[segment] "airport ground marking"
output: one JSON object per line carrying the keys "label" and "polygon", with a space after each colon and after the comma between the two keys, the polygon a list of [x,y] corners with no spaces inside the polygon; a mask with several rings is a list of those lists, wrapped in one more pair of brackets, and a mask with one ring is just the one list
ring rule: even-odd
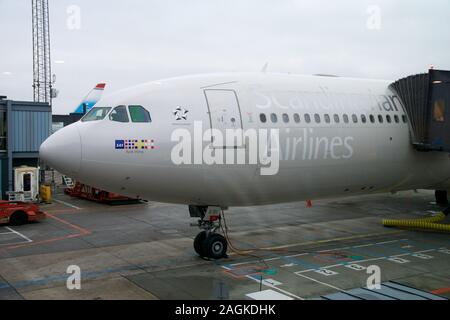
{"label": "airport ground marking", "polygon": [[303,274],[298,274],[298,276],[302,277],[309,280],[320,284],[331,288],[340,291],[345,291],[345,290],[335,286],[313,278],[307,276]]}
{"label": "airport ground marking", "polygon": [[[322,269],[326,269],[338,267],[343,266],[347,266],[353,264],[376,261],[383,260],[387,260],[396,263],[409,263],[410,261],[400,257],[409,256],[414,256],[414,254],[421,254],[438,250],[439,249],[429,249],[412,252],[407,252],[399,254],[386,256],[377,257],[359,260],[355,260],[351,262],[346,262],[340,263],[318,268],[310,268],[297,273],[303,273],[315,271]],[[369,244],[365,244],[364,247],[379,245],[383,245],[392,243],[405,241],[409,241],[409,239],[397,239],[393,240],[380,242]],[[329,249],[325,250],[317,251],[319,253],[337,251],[347,249],[351,249],[356,247],[360,247],[360,245],[356,246],[351,246],[340,248]],[[282,256],[270,259],[270,261],[279,260],[290,257],[302,256],[312,254],[315,252],[311,253],[303,253],[295,255],[286,256]],[[302,264],[292,262],[281,265],[282,268],[291,267]],[[231,266],[250,264],[252,262],[241,262],[243,263],[231,264]],[[415,258],[424,259],[423,257],[419,256]],[[269,262],[269,259],[265,260]],[[356,271],[356,269],[350,268]]]}
{"label": "airport ground marking", "polygon": [[[258,283],[262,283],[262,285],[266,286],[279,292],[299,300],[305,300],[305,298],[303,298],[285,290],[280,288],[276,285],[270,283],[266,281],[264,281],[264,279],[259,278],[255,276],[250,275],[246,275],[245,277]],[[224,265],[220,266],[225,270],[229,271],[233,269],[232,268]]]}
{"label": "airport ground marking", "polygon": [[357,271],[362,271],[367,269],[367,268],[358,264],[351,264],[347,265],[344,265],[344,267]]}
{"label": "airport ground marking", "polygon": [[56,199],[53,200],[56,202],[62,204],[69,207],[73,208],[77,210],[82,210],[82,208],[76,206],[64,201]]}
{"label": "airport ground marking", "polygon": [[[305,255],[306,255],[310,254],[306,252],[306,253],[295,254],[293,255],[284,256],[284,258],[293,258]],[[276,258],[279,259],[279,257]]]}
{"label": "airport ground marking", "polygon": [[431,293],[438,295],[446,293],[449,293],[450,291],[450,287],[445,287],[447,288],[442,288],[431,291]]}
{"label": "airport ground marking", "polygon": [[46,213],[46,216],[55,220],[70,227],[71,228],[76,230],[80,233],[74,234],[70,234],[70,235],[53,238],[37,241],[18,244],[10,244],[10,246],[5,248],[7,250],[12,250],[30,246],[45,244],[60,241],[62,240],[71,239],[91,234],[92,232],[91,231],[78,226],[71,223],[65,220],[48,213]]}
{"label": "airport ground marking", "polygon": [[[365,234],[357,235],[346,237],[342,237],[338,238],[328,239],[313,241],[309,241],[301,243],[297,243],[285,245],[270,247],[265,248],[261,248],[261,250],[268,250],[266,251],[284,249],[299,246],[323,244],[334,242],[352,240],[364,238],[367,238],[379,236],[383,236],[401,234],[407,232],[404,230],[400,230],[402,231],[385,232],[379,233]],[[337,250],[335,249],[331,249],[331,251],[333,250]],[[251,250],[249,251],[253,251],[255,250]]]}
{"label": "airport ground marking", "polygon": [[13,233],[19,236],[25,240],[25,241],[29,243],[33,242],[33,240],[32,240],[26,236],[19,232],[9,227],[4,227],[9,230]]}
{"label": "airport ground marking", "polygon": [[2,235],[9,235],[14,234],[18,236],[22,239],[25,241],[21,241],[9,243],[0,244],[0,247],[14,245],[27,244],[32,242],[34,241],[30,239],[24,235],[10,228],[5,226],[4,228],[10,230],[9,232],[0,233],[0,237]]}
{"label": "airport ground marking", "polygon": [[[360,260],[355,260],[354,263],[346,263],[348,262],[324,266],[319,269],[322,269],[327,269],[339,267],[343,266],[345,267],[351,264],[356,264],[376,261],[385,260],[393,262],[397,262],[389,259],[396,258],[400,258],[406,256],[413,256],[414,258],[414,254],[421,254],[434,251],[438,251],[439,253],[439,249],[426,249],[428,250],[424,250],[408,253],[404,253],[395,255],[380,257],[366,259]],[[298,275],[305,273],[316,271],[319,270],[315,269],[311,268],[313,269],[308,269],[295,272],[294,273]],[[410,262],[409,260],[406,261]]]}
{"label": "airport ground marking", "polygon": [[[353,246],[349,246],[337,248],[321,250],[313,252],[305,252],[297,254],[285,256],[280,256],[268,259],[264,259],[264,261],[272,261],[293,258],[308,255],[316,253],[322,253],[338,251],[351,249],[354,248],[358,248],[363,246],[366,247],[380,245],[397,242],[407,241],[410,239],[397,239],[393,240],[381,242],[370,243],[362,245]],[[253,261],[242,262],[233,264],[229,264],[232,266],[244,265],[249,264],[253,264],[261,261],[251,260]],[[287,264],[282,265],[286,267]],[[354,260],[357,261],[361,261],[359,260]]]}
{"label": "airport ground marking", "polygon": [[330,276],[338,275],[338,273],[334,271],[323,268],[320,269],[316,270],[315,271],[315,272],[327,277]]}

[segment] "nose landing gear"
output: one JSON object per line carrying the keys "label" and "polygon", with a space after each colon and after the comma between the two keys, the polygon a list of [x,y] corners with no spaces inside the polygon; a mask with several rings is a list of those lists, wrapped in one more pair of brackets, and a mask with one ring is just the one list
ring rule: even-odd
{"label": "nose landing gear", "polygon": [[221,229],[221,215],[222,209],[218,207],[209,207],[189,206],[189,209],[191,217],[196,217],[200,218],[194,226],[198,226],[202,230],[196,237],[194,241],[194,248],[197,254],[201,257],[209,258],[217,260],[218,259],[226,258],[228,246],[226,238],[216,232]]}

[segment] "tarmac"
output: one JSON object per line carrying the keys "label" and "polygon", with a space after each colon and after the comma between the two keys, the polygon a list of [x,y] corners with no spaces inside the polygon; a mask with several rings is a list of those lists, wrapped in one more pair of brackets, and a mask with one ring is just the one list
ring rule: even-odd
{"label": "tarmac", "polygon": [[[190,300],[207,299],[348,299],[356,298],[377,299],[420,299],[430,297],[450,298],[450,235],[446,233],[386,228],[380,223],[383,218],[410,218],[423,217],[443,209],[432,203],[434,192],[421,190],[394,194],[382,194],[314,201],[311,209],[303,202],[256,207],[232,208],[226,212],[229,237],[236,252],[229,250],[229,258],[216,261],[208,261],[197,256],[193,249],[193,239],[199,231],[197,227],[191,227],[188,208],[184,206],[150,202],[123,206],[110,206],[57,194],[51,204],[41,206],[47,214],[46,220],[21,226],[0,226],[0,299],[186,299]],[[382,288],[366,291],[374,268],[379,271]],[[80,289],[71,289],[73,265],[81,271]]]}

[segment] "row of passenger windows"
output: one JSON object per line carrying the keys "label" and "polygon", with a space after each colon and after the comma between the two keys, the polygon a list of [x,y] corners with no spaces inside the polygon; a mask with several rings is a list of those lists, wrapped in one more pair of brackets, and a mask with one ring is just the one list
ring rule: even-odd
{"label": "row of passenger windows", "polygon": [[[333,118],[334,123],[338,124],[342,122],[347,124],[351,122],[355,123],[368,123],[366,122],[374,123],[378,122],[379,123],[394,123],[392,122],[398,123],[402,122],[407,124],[407,119],[406,115],[401,115],[401,121],[399,115],[393,115],[395,116],[388,115],[382,116],[384,115],[371,115],[367,116],[363,114],[363,115],[358,116],[354,114],[350,116],[346,114],[341,115],[335,114],[332,116],[325,114],[322,116],[319,114],[309,115],[311,114],[304,114],[303,117],[305,123],[311,123],[313,118],[315,123],[331,123]],[[301,123],[301,117],[298,113],[294,113],[292,116],[293,121],[296,123]],[[270,116],[270,120],[273,124],[278,122],[278,115],[273,112]],[[284,113],[281,118],[284,123],[289,123],[291,120],[288,114]],[[268,122],[267,115],[261,112],[260,117],[261,124]]]}
{"label": "row of passenger windows", "polygon": [[112,107],[96,107],[90,110],[82,119],[83,122],[91,121],[95,121],[102,120],[109,114],[109,119],[112,121],[126,123],[130,122],[130,118],[133,123],[151,123],[151,117],[149,111],[141,106],[137,105],[131,105],[129,106],[117,106],[111,111]]}

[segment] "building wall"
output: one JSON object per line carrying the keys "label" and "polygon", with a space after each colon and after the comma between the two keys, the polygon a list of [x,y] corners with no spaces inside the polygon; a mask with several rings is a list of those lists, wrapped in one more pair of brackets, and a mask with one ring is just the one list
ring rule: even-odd
{"label": "building wall", "polygon": [[47,138],[51,129],[51,115],[49,112],[21,111],[12,111],[12,118],[13,127],[11,131],[10,129],[8,133],[13,135],[13,152],[34,152],[38,151],[40,146]]}
{"label": "building wall", "polygon": [[43,103],[25,102],[6,100],[0,100],[0,112],[3,111],[7,121],[6,131],[7,141],[6,150],[0,152],[0,198],[6,198],[6,192],[14,190],[13,172],[15,167],[25,165],[38,166],[38,154],[40,146],[45,139],[50,135],[52,123],[51,116],[51,108],[49,104]]}

